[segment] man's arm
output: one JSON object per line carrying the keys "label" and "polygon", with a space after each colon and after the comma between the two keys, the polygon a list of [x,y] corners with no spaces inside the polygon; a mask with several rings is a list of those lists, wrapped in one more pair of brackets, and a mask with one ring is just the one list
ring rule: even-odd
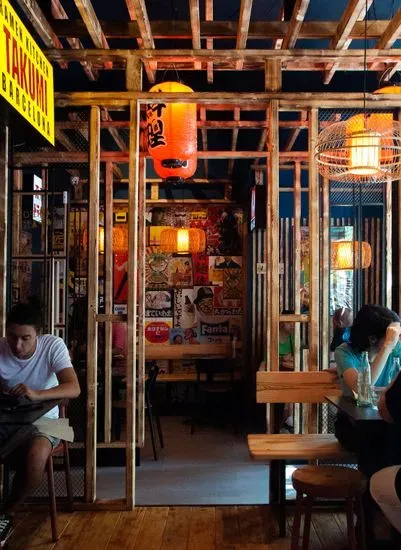
{"label": "man's arm", "polygon": [[25,396],[33,401],[49,400],[53,399],[74,398],[78,397],[80,393],[80,386],[75,372],[73,368],[66,368],[56,373],[59,385],[45,390],[34,390],[23,384],[19,384],[10,390],[9,391],[10,395]]}

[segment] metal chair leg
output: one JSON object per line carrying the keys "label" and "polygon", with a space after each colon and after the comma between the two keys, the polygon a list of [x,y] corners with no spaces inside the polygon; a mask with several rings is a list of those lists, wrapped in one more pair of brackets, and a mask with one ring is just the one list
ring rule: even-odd
{"label": "metal chair leg", "polygon": [[155,416],[156,423],[159,439],[161,448],[164,448],[164,440],[161,426],[160,417],[158,413],[156,413]]}
{"label": "metal chair leg", "polygon": [[358,546],[360,550],[366,550],[367,548],[366,536],[365,521],[365,516],[363,506],[363,500],[362,495],[358,495],[355,500],[355,509],[358,521],[359,526],[358,535],[358,542],[359,546]]}
{"label": "metal chair leg", "polygon": [[147,405],[147,409],[146,410],[150,429],[152,445],[154,457],[155,462],[156,461],[158,460],[156,444],[155,437],[155,432],[154,428],[153,417],[151,409],[151,406],[150,401]]}

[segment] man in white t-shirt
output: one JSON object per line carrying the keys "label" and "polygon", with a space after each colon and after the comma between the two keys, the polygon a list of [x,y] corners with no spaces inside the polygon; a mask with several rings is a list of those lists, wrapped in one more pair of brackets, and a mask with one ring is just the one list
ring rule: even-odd
{"label": "man in white t-shirt", "polygon": [[[0,338],[0,379],[1,391],[16,396],[24,396],[33,401],[39,401],[55,399],[74,398],[80,394],[79,382],[72,366],[67,347],[61,338],[51,335],[40,335],[41,317],[39,309],[31,304],[16,304],[7,317],[6,326],[6,338]],[[47,460],[53,448],[58,442],[56,439],[37,431],[23,448],[18,449],[18,457],[22,459],[16,465],[16,473],[9,498],[4,506],[4,515],[0,519],[0,542],[1,546],[11,527],[11,517],[19,505],[41,483]],[[47,417],[58,418],[58,406],[47,413]]]}

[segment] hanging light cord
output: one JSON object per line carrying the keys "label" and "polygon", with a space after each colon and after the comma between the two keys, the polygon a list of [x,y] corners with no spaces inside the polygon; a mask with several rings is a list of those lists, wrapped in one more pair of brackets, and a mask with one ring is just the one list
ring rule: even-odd
{"label": "hanging light cord", "polygon": [[366,121],[366,103],[367,81],[367,27],[368,5],[368,0],[365,0],[365,18],[364,23],[365,21],[364,28],[364,64],[363,71],[364,75],[363,80],[363,105],[364,117]]}

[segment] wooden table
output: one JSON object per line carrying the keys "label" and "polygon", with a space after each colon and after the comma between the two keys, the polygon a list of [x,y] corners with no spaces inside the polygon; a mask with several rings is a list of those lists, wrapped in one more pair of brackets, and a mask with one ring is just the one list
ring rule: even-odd
{"label": "wooden table", "polygon": [[330,396],[325,396],[326,400],[349,418],[355,424],[370,422],[384,422],[376,407],[358,407],[355,398],[343,396]]}
{"label": "wooden table", "polygon": [[49,411],[60,404],[62,399],[38,402],[36,407],[26,410],[19,410],[9,411],[0,409],[0,436],[3,429],[3,437],[8,437],[0,445],[0,462],[4,462],[10,454],[16,450],[21,445],[37,430],[33,423],[44,415]]}

